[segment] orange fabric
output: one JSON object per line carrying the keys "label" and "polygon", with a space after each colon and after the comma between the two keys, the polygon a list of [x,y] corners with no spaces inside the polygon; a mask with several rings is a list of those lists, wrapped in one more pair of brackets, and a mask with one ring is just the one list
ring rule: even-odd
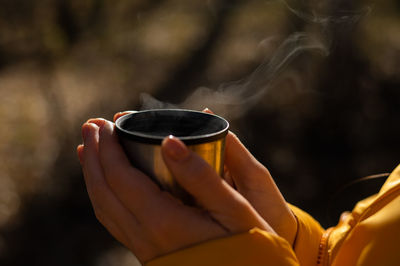
{"label": "orange fabric", "polygon": [[297,219],[298,223],[298,229],[294,245],[293,246],[294,250],[301,265],[307,266],[311,265],[315,266],[318,259],[319,245],[322,237],[323,229],[318,222],[317,222],[308,214],[294,206],[290,205],[291,208]]}
{"label": "orange fabric", "polygon": [[338,225],[325,231],[312,217],[294,206],[290,206],[298,221],[298,230],[293,248],[282,238],[256,228],[244,233],[199,244],[150,261],[145,265],[150,266],[208,265],[206,266],[228,265],[232,266],[253,265],[330,265],[339,266],[362,265],[400,265],[400,164],[389,177],[378,194],[359,202],[351,213],[345,216]]}
{"label": "orange fabric", "polygon": [[[343,223],[336,226],[328,242],[327,252],[329,255],[325,265],[345,266],[348,265],[400,265],[400,166],[398,166],[389,177],[377,195],[368,198],[358,203],[350,215],[348,215]],[[342,234],[333,234],[340,231]]]}
{"label": "orange fabric", "polygon": [[214,240],[185,249],[176,252],[156,259],[149,262],[145,265],[152,266],[217,266],[226,265],[233,266],[256,265],[265,265],[266,262],[270,265],[299,265],[295,255],[288,242],[281,237],[268,233],[257,228],[254,228],[248,232],[224,238]]}

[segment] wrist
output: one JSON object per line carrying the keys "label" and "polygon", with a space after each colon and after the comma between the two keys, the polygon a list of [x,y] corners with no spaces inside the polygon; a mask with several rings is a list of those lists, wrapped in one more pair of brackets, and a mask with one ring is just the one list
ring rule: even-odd
{"label": "wrist", "polygon": [[296,217],[287,204],[286,206],[286,210],[282,214],[280,221],[275,227],[273,227],[278,235],[287,240],[292,247],[294,245],[298,229],[298,222]]}

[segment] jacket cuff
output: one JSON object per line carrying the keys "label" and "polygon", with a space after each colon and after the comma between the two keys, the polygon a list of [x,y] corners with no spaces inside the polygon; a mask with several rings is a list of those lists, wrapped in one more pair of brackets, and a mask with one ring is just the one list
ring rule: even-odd
{"label": "jacket cuff", "polygon": [[316,265],[317,261],[320,242],[323,234],[324,230],[318,222],[308,214],[300,209],[294,206],[289,204],[289,205],[297,220],[297,233],[293,244],[293,248],[299,261],[301,265]]}
{"label": "jacket cuff", "polygon": [[285,239],[257,228],[254,228],[247,232],[223,238],[211,240],[191,247],[186,248],[164,256],[157,258],[146,263],[146,266],[166,266],[170,265],[179,266],[187,265],[196,266],[215,266],[228,265],[232,266],[255,265],[287,265],[300,265],[290,245]]}

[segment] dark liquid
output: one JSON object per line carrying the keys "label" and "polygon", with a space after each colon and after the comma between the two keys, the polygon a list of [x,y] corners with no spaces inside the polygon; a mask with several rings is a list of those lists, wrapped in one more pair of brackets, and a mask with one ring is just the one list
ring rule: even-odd
{"label": "dark liquid", "polygon": [[126,130],[152,136],[165,137],[169,135],[173,135],[178,137],[193,136],[198,136],[212,134],[220,131],[226,128],[226,123],[218,117],[204,113],[173,110],[164,110],[162,111],[152,111],[140,113],[137,113],[121,123],[121,127]]}

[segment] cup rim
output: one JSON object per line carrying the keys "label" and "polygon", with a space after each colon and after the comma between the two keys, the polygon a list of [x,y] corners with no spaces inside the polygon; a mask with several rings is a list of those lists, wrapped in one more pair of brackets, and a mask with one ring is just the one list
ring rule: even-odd
{"label": "cup rim", "polygon": [[147,110],[137,111],[136,112],[128,114],[118,118],[115,122],[115,126],[117,133],[119,137],[123,137],[136,142],[151,144],[156,144],[160,145],[166,136],[160,136],[133,131],[126,130],[120,126],[126,120],[133,116],[141,113],[154,112],[162,112],[166,111],[173,112],[184,112],[200,114],[200,115],[216,117],[224,123],[223,129],[212,133],[199,135],[189,136],[179,136],[177,137],[187,145],[191,145],[205,143],[215,141],[223,138],[227,135],[229,127],[229,122],[222,117],[217,115],[194,110],[184,109],[151,109]]}

